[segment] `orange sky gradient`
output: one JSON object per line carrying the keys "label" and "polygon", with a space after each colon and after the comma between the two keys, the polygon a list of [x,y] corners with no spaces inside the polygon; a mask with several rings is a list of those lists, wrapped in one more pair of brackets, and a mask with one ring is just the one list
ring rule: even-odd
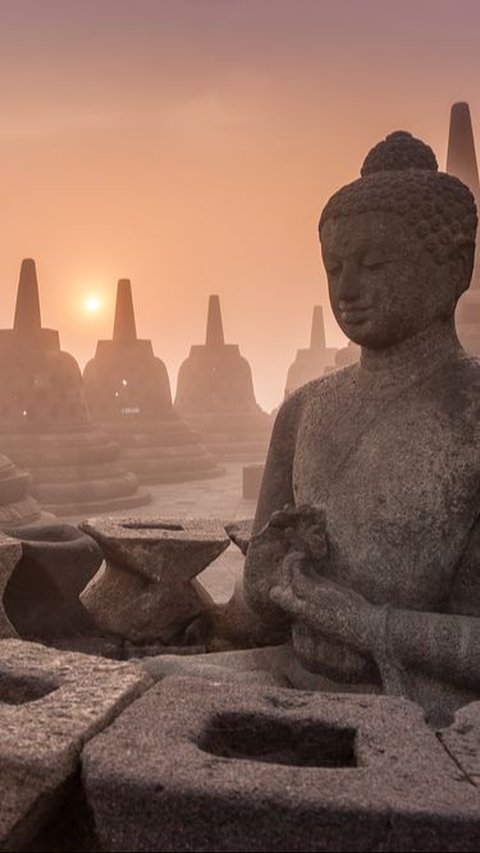
{"label": "orange sky gradient", "polygon": [[[116,279],[132,279],[139,337],[151,337],[157,355],[166,362],[173,388],[179,366],[193,343],[203,342],[208,294],[221,294],[226,342],[237,343],[252,365],[258,402],[269,411],[281,401],[288,367],[298,348],[308,344],[313,304],[326,304],[325,280],[319,254],[317,223],[322,206],[337,187],[355,178],[368,148],[394,129],[407,129],[431,144],[444,168],[450,106],[455,100],[469,101],[476,135],[480,139],[480,4],[475,0],[402,0],[169,0],[0,0],[0,91],[1,327],[11,327],[20,260],[27,256],[36,258],[44,325],[60,330],[62,346],[83,363],[92,356],[98,337],[111,337]],[[328,312],[327,344],[340,346],[344,339]],[[102,311],[86,313],[83,302],[91,295],[103,300]]]}

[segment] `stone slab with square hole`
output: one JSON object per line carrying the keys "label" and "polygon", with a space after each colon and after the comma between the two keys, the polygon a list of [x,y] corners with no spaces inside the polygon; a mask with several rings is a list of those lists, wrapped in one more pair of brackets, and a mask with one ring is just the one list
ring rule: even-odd
{"label": "stone slab with square hole", "polygon": [[477,850],[480,836],[480,794],[449,755],[434,732],[425,724],[421,708],[405,700],[379,696],[326,694],[170,676],[154,687],[117,719],[110,728],[91,740],[82,753],[82,772],[87,798],[94,814],[97,831],[104,848],[113,851],[332,851]]}
{"label": "stone slab with square hole", "polygon": [[150,679],[136,666],[80,654],[60,652],[40,645],[12,639],[0,641],[0,850],[21,850],[62,803],[62,795],[79,765],[79,755],[83,744],[113,720],[116,715],[151,685]]}

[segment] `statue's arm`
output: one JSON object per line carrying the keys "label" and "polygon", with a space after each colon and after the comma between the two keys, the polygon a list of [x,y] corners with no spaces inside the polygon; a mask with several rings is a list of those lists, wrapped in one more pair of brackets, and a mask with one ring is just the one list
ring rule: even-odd
{"label": "statue's arm", "polygon": [[480,524],[477,523],[452,578],[450,593],[441,612],[409,609],[388,604],[381,606],[373,605],[356,592],[324,578],[307,575],[300,564],[293,567],[290,578],[269,592],[275,602],[294,618],[306,622],[316,632],[328,639],[344,643],[363,655],[372,657],[376,661],[384,681],[397,671],[411,671],[476,692],[480,691]]}
{"label": "statue's arm", "polygon": [[406,670],[411,669],[440,680],[476,691],[480,690],[480,617],[475,617],[452,614],[395,609],[390,609],[387,618],[384,644],[385,660]]}
{"label": "statue's arm", "polygon": [[455,572],[446,608],[449,612],[426,612],[397,609],[389,610],[387,625],[387,650],[394,660],[399,660],[405,668],[412,667],[438,678],[458,684],[468,689],[478,690],[480,686],[480,523],[478,520],[470,535],[468,544]]}
{"label": "statue's arm", "polygon": [[296,392],[284,402],[277,415],[271,437],[253,528],[253,538],[248,549],[242,579],[237,583],[233,596],[226,605],[216,608],[211,648],[222,647],[223,641],[232,646],[262,645],[281,642],[289,636],[289,618],[284,611],[272,602],[269,595],[274,570],[283,557],[277,543],[270,543],[261,538],[256,541],[255,536],[269,520],[273,512],[283,509],[285,505],[294,503],[292,478],[293,474],[293,462],[303,394]]}

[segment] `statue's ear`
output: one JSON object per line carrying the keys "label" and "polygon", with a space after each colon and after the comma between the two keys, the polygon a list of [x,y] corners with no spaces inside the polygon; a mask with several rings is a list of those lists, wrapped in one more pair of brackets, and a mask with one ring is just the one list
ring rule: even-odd
{"label": "statue's ear", "polygon": [[473,272],[475,253],[475,244],[472,242],[457,245],[452,251],[450,257],[450,268],[455,286],[457,300],[468,287],[469,287]]}

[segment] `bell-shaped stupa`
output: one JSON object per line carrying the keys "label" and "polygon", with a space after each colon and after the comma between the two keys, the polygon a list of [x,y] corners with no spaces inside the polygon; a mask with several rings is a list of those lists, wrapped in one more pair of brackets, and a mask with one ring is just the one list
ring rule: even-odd
{"label": "bell-shaped stupa", "polygon": [[173,407],[168,374],[164,362],[154,355],[151,341],[138,339],[137,335],[130,281],[125,279],[118,282],[113,339],[98,341],[95,356],[87,364],[83,373],[88,405],[92,415],[105,431],[119,443],[129,467],[143,483],[182,482],[216,476],[224,470],[218,466],[215,458],[199,441],[197,434],[186,424]]}
{"label": "bell-shaped stupa", "polygon": [[19,471],[12,461],[5,456],[0,454],[0,531],[12,533],[18,528],[47,522],[52,520],[53,516],[41,512],[39,504],[30,493],[31,487],[31,475],[24,471]]}
{"label": "bell-shaped stupa", "polygon": [[[457,177],[469,187],[475,198],[478,208],[480,204],[480,186],[472,122],[468,103],[459,102],[454,104],[451,109],[446,171]],[[461,341],[466,350],[476,355],[480,355],[480,258],[477,258],[471,285],[459,300],[456,312],[456,320],[457,330]]]}
{"label": "bell-shaped stupa", "polygon": [[294,361],[288,371],[285,392],[285,396],[311,380],[315,379],[324,374],[326,368],[333,366],[335,361],[336,348],[328,348],[326,344],[323,310],[322,306],[316,305],[313,310],[310,344],[309,348],[302,348],[298,350]]}
{"label": "bell-shaped stupa", "polygon": [[225,344],[219,296],[213,294],[209,299],[206,338],[205,344],[192,346],[188,357],[181,366],[178,377],[175,405],[184,418],[199,431],[207,447],[223,460],[249,461],[264,460],[272,427],[272,419],[256,402],[250,364],[241,356],[238,344]]}
{"label": "bell-shaped stupa", "polygon": [[137,478],[127,468],[120,456],[120,447],[93,424],[88,413],[80,369],[73,356],[60,350],[59,332],[42,327],[37,279],[34,260],[24,259],[21,268],[13,329],[0,329],[0,448],[20,467],[32,475],[32,494],[44,508],[58,515],[92,513],[138,506],[149,501],[149,494],[139,490]]}

